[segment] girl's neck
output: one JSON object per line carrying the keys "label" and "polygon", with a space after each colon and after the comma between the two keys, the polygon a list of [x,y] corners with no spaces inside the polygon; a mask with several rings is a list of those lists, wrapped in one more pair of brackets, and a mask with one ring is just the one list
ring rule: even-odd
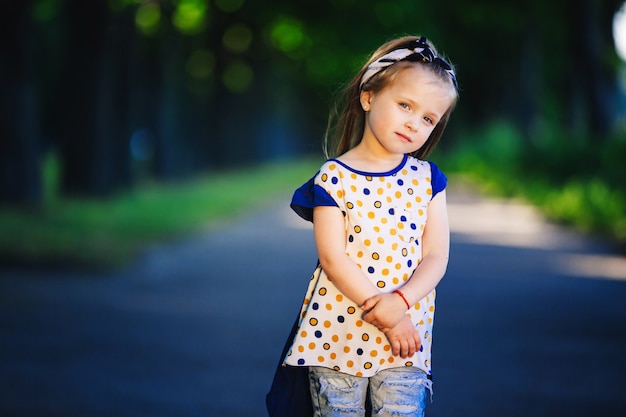
{"label": "girl's neck", "polygon": [[339,160],[354,169],[365,172],[387,172],[392,170],[398,166],[402,161],[404,157],[404,154],[394,154],[386,152],[381,152],[370,148],[362,141],[361,143],[337,158]]}

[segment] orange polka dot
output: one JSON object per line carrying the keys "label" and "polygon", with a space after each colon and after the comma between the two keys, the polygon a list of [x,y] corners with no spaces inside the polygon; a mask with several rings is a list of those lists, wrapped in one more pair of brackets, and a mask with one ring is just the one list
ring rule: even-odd
{"label": "orange polka dot", "polygon": [[378,281],[377,283],[377,287],[380,288],[384,288],[386,285],[387,284],[383,281]]}
{"label": "orange polka dot", "polygon": [[364,368],[367,369],[371,369],[372,365],[372,363],[371,362],[367,362],[364,364]]}
{"label": "orange polka dot", "polygon": [[325,359],[323,356],[318,356],[318,362],[323,363]]}
{"label": "orange polka dot", "polygon": [[387,268],[383,269],[382,270],[381,272],[383,276],[385,276],[389,275],[389,271],[390,273],[389,269],[385,269]]}
{"label": "orange polka dot", "polygon": [[361,320],[357,320],[355,324],[357,327],[361,327],[363,326],[363,322]]}
{"label": "orange polka dot", "polygon": [[365,239],[363,242],[365,246],[369,246],[371,245],[371,241],[369,239]]}
{"label": "orange polka dot", "polygon": [[312,326],[316,326],[318,324],[318,320],[315,318],[311,318],[309,321],[309,322]]}
{"label": "orange polka dot", "polygon": [[319,294],[323,296],[326,295],[327,291],[327,289],[323,287],[318,291]]}
{"label": "orange polka dot", "polygon": [[354,366],[354,362],[350,360],[349,359],[346,363],[346,366],[350,368],[352,368]]}
{"label": "orange polka dot", "polygon": [[373,357],[377,357],[378,355],[378,354],[377,350],[373,350],[370,352],[370,356]]}
{"label": "orange polka dot", "polygon": [[308,334],[304,329],[301,333],[301,336],[304,338],[306,338]]}
{"label": "orange polka dot", "polygon": [[378,237],[377,240],[378,243],[380,244],[384,244],[384,239],[382,237]]}
{"label": "orange polka dot", "polygon": [[304,353],[305,348],[303,347],[305,346],[299,345],[297,348],[298,351],[302,353],[303,351]]}
{"label": "orange polka dot", "polygon": [[332,337],[332,341],[334,342],[338,342],[339,338],[338,335],[333,335]]}
{"label": "orange polka dot", "polygon": [[324,322],[324,327],[326,328],[330,328],[331,326],[331,322],[327,320],[325,321]]}
{"label": "orange polka dot", "polygon": [[336,297],[336,299],[339,303],[340,302],[343,300],[343,296],[342,294],[338,294]]}
{"label": "orange polka dot", "polygon": [[350,351],[351,350],[349,346],[345,346],[343,350],[345,354],[346,353],[349,353]]}
{"label": "orange polka dot", "polygon": [[382,339],[379,335],[376,339],[376,343],[379,344],[383,343],[382,342]]}
{"label": "orange polka dot", "polygon": [[332,305],[328,303],[325,305],[325,308],[329,311],[333,310],[332,309]]}
{"label": "orange polka dot", "polygon": [[373,219],[375,218],[375,213],[373,212],[368,212],[368,218]]}
{"label": "orange polka dot", "polygon": [[331,352],[330,357],[332,360],[336,359],[337,356],[336,353],[332,353]]}
{"label": "orange polka dot", "polygon": [[316,348],[316,344],[314,342],[310,342],[308,346],[310,350],[314,350]]}
{"label": "orange polka dot", "polygon": [[348,333],[347,332],[346,337],[347,340],[351,340],[353,337],[354,336],[350,333]]}
{"label": "orange polka dot", "polygon": [[362,372],[356,372],[355,376],[360,377],[364,376],[363,375]]}

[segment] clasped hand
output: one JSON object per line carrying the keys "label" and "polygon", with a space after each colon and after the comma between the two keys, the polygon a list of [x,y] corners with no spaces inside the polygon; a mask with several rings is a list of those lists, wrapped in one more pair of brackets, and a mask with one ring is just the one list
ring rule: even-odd
{"label": "clasped hand", "polygon": [[366,300],[361,307],[365,313],[362,318],[367,322],[375,326],[385,334],[391,346],[393,355],[405,358],[412,356],[421,346],[421,337],[409,318],[406,314],[406,310],[404,302],[397,294],[380,294]]}

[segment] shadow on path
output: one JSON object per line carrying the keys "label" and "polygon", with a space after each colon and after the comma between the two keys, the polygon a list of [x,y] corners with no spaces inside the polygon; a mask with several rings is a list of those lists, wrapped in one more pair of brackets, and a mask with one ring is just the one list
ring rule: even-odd
{"label": "shadow on path", "polygon": [[[311,229],[289,210],[287,196],[273,205],[179,242],[152,247],[138,261],[123,271],[104,274],[90,273],[34,272],[18,268],[0,269],[0,416],[151,416],[265,417],[264,401],[282,345],[294,319],[316,261]],[[459,189],[449,191],[453,244],[449,271],[439,287],[434,343],[435,400],[428,410],[428,416],[626,416],[626,311],[626,260],[611,254],[610,248],[543,222],[531,209],[522,205],[483,199]]]}

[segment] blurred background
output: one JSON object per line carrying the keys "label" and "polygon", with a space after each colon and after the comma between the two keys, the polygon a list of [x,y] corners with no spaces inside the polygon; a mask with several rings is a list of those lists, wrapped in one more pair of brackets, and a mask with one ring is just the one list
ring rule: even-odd
{"label": "blurred background", "polygon": [[[321,157],[321,139],[335,91],[356,72],[367,57],[383,41],[402,34],[425,34],[456,65],[462,97],[435,158],[446,172],[461,173],[491,192],[507,196],[521,196],[541,207],[547,215],[589,232],[607,235],[619,242],[626,241],[626,170],[622,167],[626,151],[626,72],[624,59],[626,14],[622,0],[512,0],[446,1],[444,5],[420,0],[271,0],[6,0],[0,19],[0,231],[0,251],[5,261],[43,262],[76,255],[71,242],[84,249],[85,233],[91,233],[98,209],[137,218],[130,203],[114,210],[121,197],[138,196],[147,189],[202,177],[209,182],[219,173],[308,156]],[[156,219],[141,229],[145,239],[160,235],[154,224],[164,223]],[[106,237],[103,230],[91,240],[110,240],[102,246],[115,246],[120,237]],[[63,234],[51,224],[65,225]]]}

